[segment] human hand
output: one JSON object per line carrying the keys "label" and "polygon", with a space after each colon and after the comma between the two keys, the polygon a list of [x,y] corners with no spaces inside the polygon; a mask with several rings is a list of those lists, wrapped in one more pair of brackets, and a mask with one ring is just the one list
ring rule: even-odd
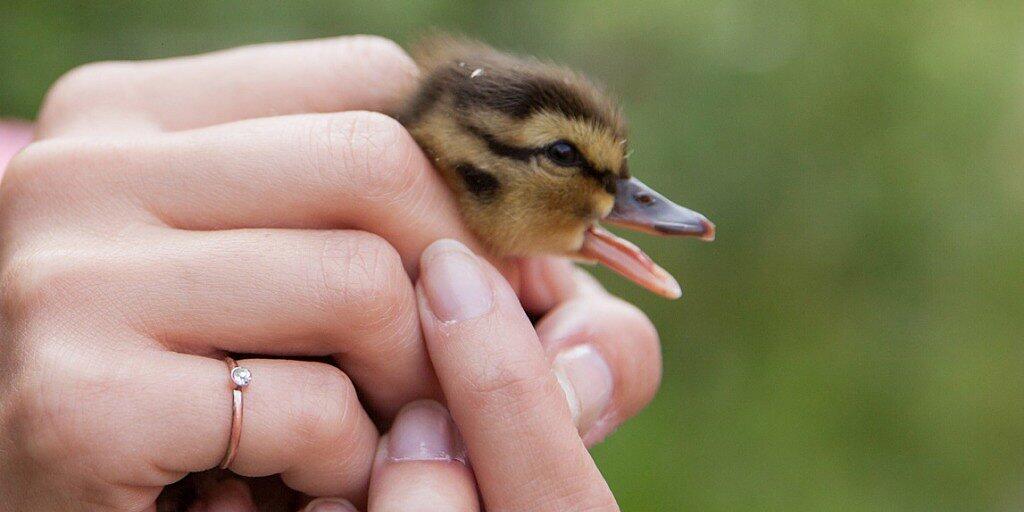
{"label": "human hand", "polygon": [[[247,48],[199,57],[142,63],[104,63],[83,67],[61,80],[49,94],[36,130],[41,138],[12,160],[0,190],[3,350],[0,356],[0,499],[10,510],[146,509],[163,487],[189,473],[215,467],[226,451],[233,409],[223,354],[242,353],[281,356],[335,356],[340,366],[282,359],[242,360],[255,376],[246,390],[240,444],[231,471],[248,476],[279,474],[290,487],[312,495],[364,497],[378,432],[357,398],[353,381],[370,409],[386,418],[412,399],[439,395],[422,343],[412,284],[402,260],[415,262],[422,247],[441,235],[467,239],[445,187],[399,124],[383,115],[367,112],[320,114],[310,112],[390,108],[416,69],[397,45],[375,37],[342,39]],[[351,230],[370,227],[382,236]]]}
{"label": "human hand", "polygon": [[[258,376],[247,392],[242,440],[233,470],[241,475],[281,474],[290,486],[313,495],[338,495],[362,499],[377,433],[355,398],[353,381],[371,410],[386,418],[411,399],[440,396],[423,348],[409,276],[422,248],[438,237],[456,237],[471,244],[444,186],[409,137],[394,120],[373,113],[307,114],[313,112],[358,109],[389,110],[416,69],[397,45],[375,38],[342,39],[247,48],[206,56],[138,64],[97,64],[72,73],[51,90],[37,130],[43,140],[20,155],[12,165],[0,199],[5,325],[3,365],[1,496],[16,507],[39,509],[95,505],[135,509],[151,501],[162,486],[185,473],[215,466],[227,442],[231,408],[224,364],[214,358],[228,352],[280,355],[336,355],[340,368],[316,363],[275,360],[242,361]],[[657,354],[656,339],[644,315],[609,297],[582,299],[579,282],[565,261],[546,259],[502,266],[514,282],[520,269],[522,302],[536,312],[552,311],[539,326],[554,348],[579,337],[621,337],[623,326],[640,325],[617,342]],[[595,441],[633,412],[613,402],[585,435]],[[625,321],[607,328],[603,308],[583,307],[594,300]],[[649,399],[658,378],[656,372],[637,392]],[[338,228],[372,229],[378,236]]]}
{"label": "human hand", "polygon": [[[593,359],[577,359],[581,366],[570,380],[558,375],[563,370],[556,356],[554,371],[513,291],[495,270],[456,242],[444,241],[432,245],[423,256],[421,279],[417,290],[426,341],[455,423],[441,405],[430,401],[415,402],[404,408],[378,450],[370,489],[369,512],[414,510],[453,511],[478,511],[481,500],[488,511],[521,511],[618,510],[614,498],[578,436],[568,395],[592,394],[606,384],[614,387],[606,391],[619,406],[632,407],[620,389],[653,370],[605,345],[594,346]],[[308,512],[345,511],[340,503],[326,499],[309,505]],[[608,381],[595,369],[603,365],[612,375]],[[588,402],[583,402],[584,415],[593,415]]]}
{"label": "human hand", "polygon": [[[586,451],[579,432],[589,439],[646,404],[661,374],[654,338],[649,344],[635,342],[644,337],[596,325],[592,331],[577,331],[578,324],[594,325],[578,312],[584,309],[631,328],[629,306],[620,309],[586,274],[579,273],[574,297],[548,319],[577,335],[539,339],[508,283],[494,269],[459,243],[448,240],[434,243],[423,255],[421,280],[417,290],[427,343],[448,403],[460,424],[456,428],[444,406],[428,399],[405,406],[377,448],[370,489],[368,512],[417,510],[478,511],[482,499],[488,510],[618,510],[614,499]],[[250,512],[257,508],[245,483],[228,480],[209,487],[195,512]],[[356,507],[346,500],[336,497],[316,499],[303,509],[307,512],[356,512]],[[542,328],[549,336],[558,332]]]}

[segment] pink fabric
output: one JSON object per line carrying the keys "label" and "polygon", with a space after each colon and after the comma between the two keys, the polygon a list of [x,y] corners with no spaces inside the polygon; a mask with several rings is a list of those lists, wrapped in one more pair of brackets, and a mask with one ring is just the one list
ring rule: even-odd
{"label": "pink fabric", "polygon": [[8,121],[0,120],[0,178],[2,178],[5,168],[12,157],[32,140],[33,136],[32,124],[21,121]]}

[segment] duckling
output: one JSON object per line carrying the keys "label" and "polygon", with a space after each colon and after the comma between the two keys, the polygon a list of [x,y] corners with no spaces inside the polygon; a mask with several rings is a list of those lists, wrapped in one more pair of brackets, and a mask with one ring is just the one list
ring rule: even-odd
{"label": "duckling", "polygon": [[600,227],[600,221],[664,236],[692,236],[713,241],[716,227],[703,215],[675,204],[631,175],[628,165],[627,126],[618,106],[591,81],[570,69],[531,58],[509,55],[477,42],[445,36],[426,38],[410,52],[421,70],[418,87],[396,117],[429,156],[457,198],[465,223],[496,257],[520,257],[555,254],[603,264],[645,288],[668,298],[678,298],[682,292],[676,280],[633,244]]}

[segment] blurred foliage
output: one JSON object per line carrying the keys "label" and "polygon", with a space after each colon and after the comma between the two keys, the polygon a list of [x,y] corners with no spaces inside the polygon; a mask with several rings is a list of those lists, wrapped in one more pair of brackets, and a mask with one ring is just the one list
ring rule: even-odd
{"label": "blurred foliage", "polygon": [[388,0],[322,2],[8,2],[0,10],[0,116],[33,116],[48,85],[72,66],[95,60],[167,57],[257,42],[358,33],[382,34],[405,44],[430,26],[469,34],[507,48],[567,62],[605,81],[622,99],[632,125],[632,170],[663,191],[715,220],[720,238],[712,244],[632,236],[682,280],[687,295],[679,302],[660,301],[604,271],[597,271],[611,288],[647,310],[663,333],[665,385],[651,407],[594,452],[625,510],[987,511],[1024,509],[1024,113],[1024,11],[1019,2],[848,0],[571,2],[408,2]]}

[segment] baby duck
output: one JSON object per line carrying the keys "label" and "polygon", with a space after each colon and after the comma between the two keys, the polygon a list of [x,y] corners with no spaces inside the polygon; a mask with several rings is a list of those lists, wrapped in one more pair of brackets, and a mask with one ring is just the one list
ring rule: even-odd
{"label": "baby duck", "polygon": [[411,52],[421,71],[419,86],[397,117],[434,163],[454,192],[467,226],[499,258],[555,254],[599,262],[648,289],[668,298],[678,298],[682,292],[676,280],[633,244],[599,227],[601,221],[657,235],[692,236],[711,241],[716,229],[703,215],[675,204],[632,176],[627,164],[628,148],[625,122],[616,104],[583,76],[554,64],[509,55],[477,42],[442,36],[425,39]]}

